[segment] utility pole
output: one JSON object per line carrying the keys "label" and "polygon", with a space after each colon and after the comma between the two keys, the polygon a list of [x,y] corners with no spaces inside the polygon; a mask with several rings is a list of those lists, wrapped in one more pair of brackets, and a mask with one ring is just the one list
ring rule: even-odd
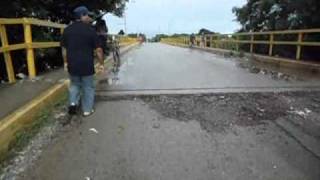
{"label": "utility pole", "polygon": [[124,24],[125,32],[127,35],[127,25],[126,12],[124,12]]}

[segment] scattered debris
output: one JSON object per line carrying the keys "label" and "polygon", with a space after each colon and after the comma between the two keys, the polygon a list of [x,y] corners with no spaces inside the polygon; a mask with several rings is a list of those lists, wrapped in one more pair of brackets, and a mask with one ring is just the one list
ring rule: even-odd
{"label": "scattered debris", "polygon": [[38,77],[34,77],[36,78],[33,78],[32,77],[31,82],[37,82],[42,80],[42,78]]}
{"label": "scattered debris", "polygon": [[91,129],[88,130],[92,132],[93,132],[97,134],[99,133],[95,128],[91,128]]}
{"label": "scattered debris", "polygon": [[247,60],[239,59],[240,62],[237,65],[237,66],[246,70],[251,73],[256,74],[260,74],[268,76],[272,79],[276,80],[293,81],[297,81],[301,80],[296,76],[287,74],[280,72],[274,71],[267,68],[263,68],[259,67],[253,63]]}
{"label": "scattered debris", "polygon": [[3,170],[2,168],[2,173],[0,177],[1,180],[4,179],[15,179],[29,168],[37,161],[40,156],[42,152],[42,149],[48,145],[57,135],[57,134],[61,129],[62,128],[58,121],[54,121],[56,122],[52,125],[45,127],[30,141],[29,145],[25,147],[22,151],[18,152],[16,152],[16,156],[11,160],[7,162]]}
{"label": "scattered debris", "polygon": [[154,130],[155,129],[159,129],[160,127],[160,123],[156,123],[154,124],[153,125]]}
{"label": "scattered debris", "polygon": [[67,114],[65,112],[61,112],[54,115],[55,120],[56,119],[60,119],[64,117],[66,117]]}
{"label": "scattered debris", "polygon": [[265,112],[265,110],[259,107],[257,107],[257,110],[261,112]]}
{"label": "scattered debris", "polygon": [[63,83],[67,80],[65,79],[61,79],[57,82],[62,83]]}
{"label": "scattered debris", "polygon": [[306,108],[303,110],[296,110],[289,108],[292,110],[288,112],[294,114],[295,114],[300,116],[304,118],[306,118],[312,111],[307,108]]}
{"label": "scattered debris", "polygon": [[308,114],[312,112],[312,111],[307,108],[305,108],[305,112]]}
{"label": "scattered debris", "polygon": [[118,128],[118,134],[121,134],[125,129],[126,128],[122,125],[119,125]]}
{"label": "scattered debris", "polygon": [[45,79],[45,82],[52,83],[54,81],[51,79]]}
{"label": "scattered debris", "polygon": [[26,79],[27,77],[28,76],[22,73],[18,73],[16,76],[21,79]]}

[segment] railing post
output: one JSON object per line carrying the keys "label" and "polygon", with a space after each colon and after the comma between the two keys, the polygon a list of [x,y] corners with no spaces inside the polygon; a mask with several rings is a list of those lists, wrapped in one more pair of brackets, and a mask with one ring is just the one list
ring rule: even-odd
{"label": "railing post", "polygon": [[61,36],[63,34],[64,30],[64,28],[60,28],[60,30]]}
{"label": "railing post", "polygon": [[217,39],[215,45],[218,50],[220,47],[220,35],[217,35]]}
{"label": "railing post", "polygon": [[24,18],[24,34],[25,42],[27,46],[27,51],[26,49],[27,57],[27,61],[29,74],[29,78],[31,78],[31,79],[36,77],[35,59],[34,58],[34,51],[32,47],[32,30],[31,25],[26,18],[25,20]]}
{"label": "railing post", "polygon": [[239,40],[239,35],[236,35],[236,51],[239,52],[239,42],[240,38]]}
{"label": "railing post", "polygon": [[[65,56],[63,48],[60,43],[61,50],[61,54],[63,59],[63,62],[65,57],[63,56]],[[61,38],[64,32],[64,28],[60,28],[60,32],[61,36]]]}
{"label": "railing post", "polygon": [[303,40],[303,34],[301,31],[298,36],[298,42],[296,56],[296,60],[300,60],[301,58],[301,46],[302,48],[301,44]]}
{"label": "railing post", "polygon": [[274,34],[272,34],[274,33],[270,34],[269,47],[269,56],[272,56],[273,54],[273,50],[274,38]]}
{"label": "railing post", "polygon": [[[9,83],[14,83],[16,81],[15,76],[14,70],[13,67],[12,60],[11,56],[10,51],[5,51],[4,54],[4,58],[6,66],[6,69],[8,77]],[[6,30],[5,25],[0,25],[0,33],[2,45],[2,47],[5,47],[9,45]]]}
{"label": "railing post", "polygon": [[204,35],[204,43],[203,41],[204,45],[203,45],[206,49],[207,45],[207,37],[208,36]]}
{"label": "railing post", "polygon": [[250,53],[253,53],[254,43],[253,45],[254,41],[254,34],[251,34],[250,47]]}

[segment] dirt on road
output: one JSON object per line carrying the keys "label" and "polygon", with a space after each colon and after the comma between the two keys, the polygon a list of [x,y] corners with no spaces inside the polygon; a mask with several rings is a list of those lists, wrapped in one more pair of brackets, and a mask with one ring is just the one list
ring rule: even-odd
{"label": "dirt on road", "polygon": [[[120,97],[107,100],[99,101],[94,115],[86,119],[75,119],[81,123],[64,132],[60,131],[54,142],[44,147],[41,154],[26,170],[10,178],[27,179],[108,179],[138,180],[169,179],[210,180],[214,179],[225,180],[239,179],[248,180],[286,179],[295,180],[319,180],[320,173],[320,92],[306,92],[258,93],[233,93],[198,95],[164,95],[154,96]],[[31,157],[22,157],[26,162]]]}

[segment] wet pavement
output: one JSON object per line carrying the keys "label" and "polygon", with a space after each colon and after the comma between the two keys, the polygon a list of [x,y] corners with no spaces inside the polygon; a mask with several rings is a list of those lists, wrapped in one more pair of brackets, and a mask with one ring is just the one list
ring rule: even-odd
{"label": "wet pavement", "polygon": [[[28,180],[65,180],[77,180],[81,179],[102,180],[106,179],[115,180],[213,180],[266,180],[270,179],[311,180],[318,180],[320,176],[320,110],[320,91],[301,91],[299,92],[279,92],[231,93],[180,95],[123,96],[103,99],[98,97],[95,114],[87,118],[78,117],[73,120],[77,125],[58,135],[52,143],[43,149],[40,158],[17,178]],[[255,89],[264,88],[277,89],[281,87],[298,87],[319,86],[319,81],[310,79],[288,78],[270,76],[262,70],[252,72],[235,61],[208,53],[158,44],[146,44],[124,55],[120,72],[102,80],[98,86],[99,91],[128,91],[182,89],[222,89],[230,88]]]}
{"label": "wet pavement", "polygon": [[[313,101],[317,106],[319,92],[315,96],[295,98],[298,94],[228,94],[197,96],[165,96],[137,98],[125,100],[102,101],[97,104],[96,113],[89,118],[74,120],[78,121],[83,120],[81,124],[63,134],[52,144],[46,148],[38,161],[18,179],[33,180],[62,180],[66,179],[71,180],[87,179],[102,180],[106,179],[115,180],[210,180],[214,179],[223,180],[265,180],[269,179],[312,180],[318,180],[320,176],[319,132],[320,122],[319,109],[306,106]],[[301,125],[288,132],[286,125],[280,125],[284,122],[289,123],[290,119]],[[298,113],[303,107],[310,108],[304,117]],[[299,103],[302,99],[306,103]],[[293,102],[291,108],[289,102]]]}
{"label": "wet pavement", "polygon": [[127,54],[122,58],[123,64],[119,73],[110,76],[102,81],[98,87],[98,91],[128,91],[139,90],[190,89],[249,89],[262,88],[266,89],[307,87],[320,87],[320,81],[309,79],[298,79],[287,77],[287,75],[281,73],[277,74],[271,74],[266,70],[254,68],[249,69],[247,64],[240,63],[233,58],[224,58],[221,56],[205,52],[155,43],[145,44],[139,48],[132,51]]}

